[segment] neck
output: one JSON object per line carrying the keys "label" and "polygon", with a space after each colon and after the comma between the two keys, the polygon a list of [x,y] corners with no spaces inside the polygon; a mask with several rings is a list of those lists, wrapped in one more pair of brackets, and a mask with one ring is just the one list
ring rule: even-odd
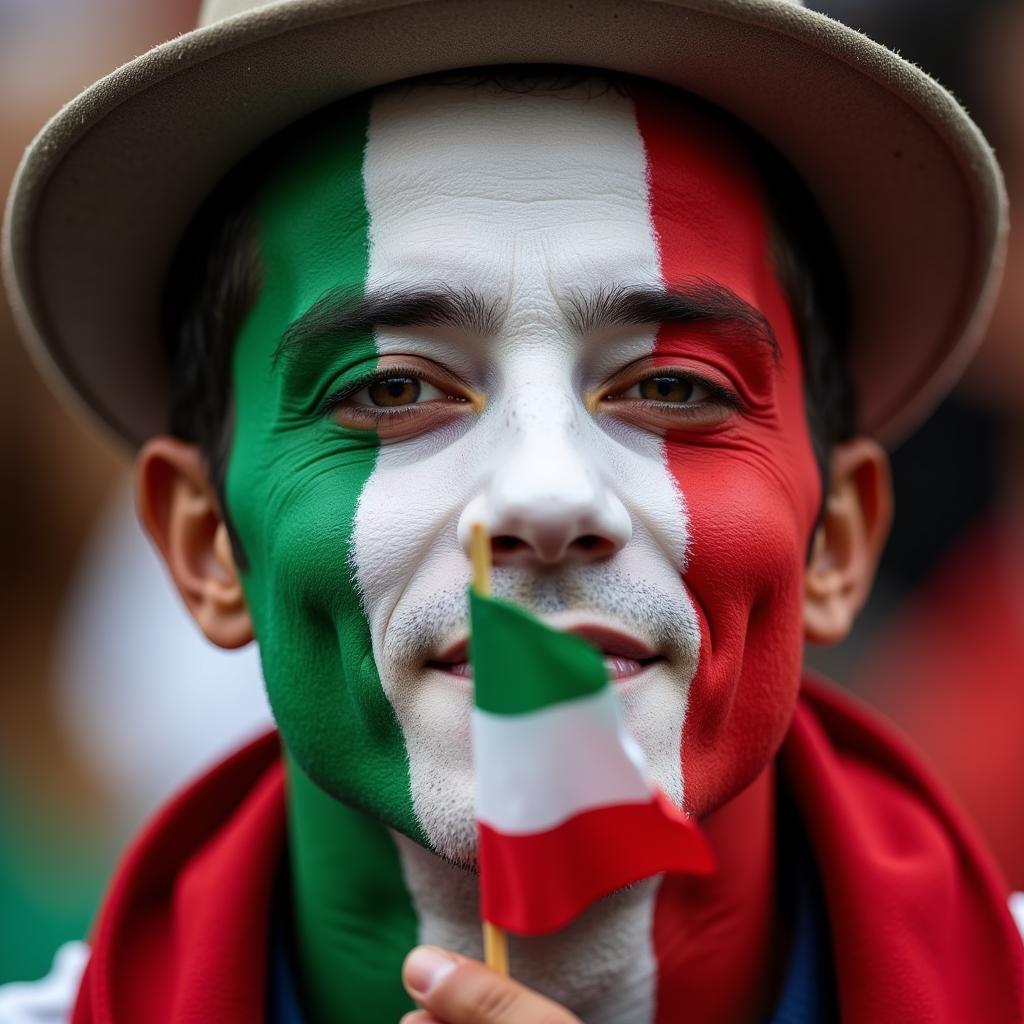
{"label": "neck", "polygon": [[[758,1021],[770,1008],[777,979],[774,835],[774,786],[770,769],[749,788],[709,818],[705,824],[721,869],[712,881],[651,878],[596,903],[567,928],[550,936],[510,940],[511,971],[518,980],[551,996],[592,1024],[687,1019],[696,1023]],[[482,958],[476,877],[323,793],[291,762],[289,784],[291,867],[298,974],[310,1024],[396,1019],[411,1006],[400,985],[400,966],[406,951],[420,941]]]}
{"label": "neck", "polygon": [[788,951],[779,903],[777,877],[775,769],[774,762],[746,789],[702,822],[717,858],[718,872],[710,880],[666,879],[659,894],[659,916],[655,931],[661,975],[659,1004],[676,1009],[667,1011],[664,1020],[688,1019],[697,1022],[746,1022],[763,1020],[774,1007]]}
{"label": "neck", "polygon": [[418,941],[417,919],[403,877],[400,861],[388,830],[364,814],[328,796],[289,758],[287,762],[288,819],[295,962],[306,1014],[310,1024],[369,1024],[383,1020],[397,1020],[413,1006],[400,985],[401,964],[406,954]]}

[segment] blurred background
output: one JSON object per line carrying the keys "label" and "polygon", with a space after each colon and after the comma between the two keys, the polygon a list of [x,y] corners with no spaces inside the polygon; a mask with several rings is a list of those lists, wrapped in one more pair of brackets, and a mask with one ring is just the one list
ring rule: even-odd
{"label": "blurred background", "polygon": [[[116,858],[139,824],[174,788],[269,723],[255,649],[229,655],[208,645],[181,609],[134,518],[128,457],[72,418],[52,397],[18,341],[6,302],[0,297],[0,559],[4,583],[0,595],[0,847],[0,983],[45,975],[60,943],[85,934]],[[0,0],[0,192],[5,198],[22,151],[50,115],[99,77],[154,45],[194,26],[199,0]]]}
{"label": "blurred background", "polygon": [[[0,983],[44,975],[59,943],[85,934],[113,864],[128,837],[170,790],[268,723],[255,651],[226,654],[208,646],[185,616],[134,521],[127,458],[63,412],[34,371],[16,338],[9,311],[0,299],[0,518],[0,644]],[[894,454],[897,517],[874,596],[848,643],[807,653],[809,663],[862,695],[909,731],[980,823],[1015,888],[1024,888],[1024,759],[1020,754],[1024,720],[1024,439],[1024,233],[1012,235],[1008,271],[992,329],[960,390]],[[198,0],[0,0],[0,193],[5,194],[22,151],[50,114],[102,74],[194,24]],[[810,4],[874,37],[930,71],[962,99],[996,146],[1006,174],[1012,203],[1024,195],[1024,5],[1015,0],[825,0]]]}
{"label": "blurred background", "polygon": [[[872,599],[849,641],[834,650],[808,652],[808,661],[858,692],[909,732],[977,821],[1016,890],[1024,889],[1024,762],[1020,739],[1024,730],[1024,231],[1012,229],[1006,273],[989,332],[957,391],[893,455],[896,519]],[[1024,207],[1024,3],[1016,0],[811,0],[810,4],[863,31],[929,71],[961,99],[993,144],[1005,173],[1012,220]]]}

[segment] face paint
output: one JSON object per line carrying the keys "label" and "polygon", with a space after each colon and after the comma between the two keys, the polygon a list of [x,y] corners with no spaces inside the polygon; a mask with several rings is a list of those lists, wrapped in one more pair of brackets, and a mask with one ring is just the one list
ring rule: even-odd
{"label": "face paint", "polygon": [[[651,353],[653,330],[633,328],[614,354],[593,342],[586,348],[565,328],[564,297],[606,284],[648,284],[657,281],[656,253],[650,228],[643,149],[630,100],[615,93],[583,102],[439,89],[382,93],[371,108],[364,174],[371,242],[368,287],[401,284],[427,288],[441,282],[476,293],[492,304],[503,323],[493,335],[380,329],[376,340],[383,358],[415,356],[447,367],[487,401],[480,414],[382,449],[360,498],[354,533],[354,559],[383,686],[403,727],[415,814],[434,849],[457,861],[471,862],[475,851],[468,689],[426,663],[465,635],[468,563],[458,528],[479,515],[497,531],[510,507],[532,514],[581,498],[592,515],[633,535],[613,564],[563,565],[555,576],[498,566],[495,588],[565,624],[593,620],[638,634],[654,646],[672,646],[684,685],[696,664],[696,623],[678,576],[686,544],[686,525],[677,490],[664,468],[659,437],[618,423],[604,429],[580,402],[580,385],[602,384],[609,362]],[[679,749],[686,691],[678,678],[659,670],[641,687],[625,686],[627,709],[666,792],[681,799]]]}
{"label": "face paint", "polygon": [[[463,541],[470,520],[483,517],[494,533],[523,538],[550,563],[510,556],[495,570],[494,589],[563,627],[624,634],[657,658],[619,683],[627,720],[659,785],[677,801],[704,812],[749,783],[781,739],[798,680],[799,644],[793,617],[817,494],[802,407],[798,350],[768,259],[763,210],[751,175],[728,169],[737,153],[696,115],[667,128],[652,98],[586,89],[510,96],[487,88],[399,87],[329,116],[297,141],[259,206],[266,284],[239,338],[234,368],[236,419],[226,498],[251,566],[245,577],[272,705],[290,755],[319,788],[455,861],[472,862],[475,839],[469,735],[470,691],[449,653],[465,637],[468,564]],[[716,280],[767,316],[779,340],[778,366],[736,325],[661,329],[600,316],[601,304],[625,289],[683,285]],[[476,296],[462,322],[330,333],[276,350],[289,325],[337,287],[365,297],[400,290]],[[399,844],[416,908],[429,901]],[[653,984],[655,950],[650,946],[634,988]],[[659,392],[698,410],[687,418],[655,401]],[[654,920],[651,888],[637,920]],[[596,322],[577,315],[589,295]],[[598,538],[598,549],[575,545],[579,537]],[[668,162],[689,159],[674,178]],[[635,1006],[653,1006],[651,989]]]}
{"label": "face paint", "polygon": [[[259,643],[269,699],[290,756],[289,812],[293,835],[292,890],[303,993],[318,1010],[346,1005],[346,1019],[372,1021],[388,1006],[394,1019],[413,1006],[399,984],[401,960],[417,938],[417,921],[384,819],[421,839],[410,803],[402,733],[381,688],[351,562],[351,533],[357,500],[377,461],[378,439],[375,431],[343,429],[322,411],[328,396],[377,368],[378,354],[371,332],[348,333],[343,346],[310,345],[279,351],[288,326],[331,288],[364,291],[368,264],[368,228],[361,176],[368,114],[365,101],[341,107],[320,132],[304,134],[259,201],[257,230],[264,268],[264,285],[237,342],[234,363],[235,428],[226,487],[227,502],[250,563],[243,580]],[[366,913],[369,892],[376,912]]]}
{"label": "face paint", "polygon": [[377,368],[378,352],[371,333],[347,336],[343,345],[312,344],[274,357],[289,325],[331,288],[364,289],[368,265],[368,223],[361,178],[367,114],[365,103],[345,107],[321,132],[306,136],[264,194],[258,210],[258,231],[264,266],[264,286],[238,338],[234,363],[235,429],[226,485],[227,501],[251,565],[243,581],[255,624],[270,701],[289,750],[310,776],[338,796],[418,835],[403,774],[404,748],[395,716],[382,692],[350,560],[352,524],[359,496],[375,467],[379,442],[374,431],[341,428],[321,411],[326,397]]}
{"label": "face paint", "polygon": [[[776,352],[748,332],[725,332],[666,326],[658,332],[653,361],[661,367],[683,366],[720,381],[740,398],[743,410],[709,431],[665,430],[665,461],[688,503],[691,539],[684,581],[700,622],[701,660],[691,687],[682,748],[687,804],[695,814],[706,815],[760,776],[784,737],[798,689],[802,651],[802,581],[805,556],[820,499],[820,482],[806,424],[802,388],[802,362],[794,323],[769,260],[768,228],[759,184],[748,154],[702,111],[668,103],[662,93],[637,89],[637,116],[648,158],[652,222],[658,238],[661,273],[667,285],[676,286],[699,274],[726,285],[765,315],[777,345]],[[694,919],[684,879],[665,877],[657,893],[652,934],[657,963],[656,1022],[672,1022],[688,1015],[701,1019],[722,1019],[720,994],[732,976],[752,976],[763,959],[764,928],[774,884],[770,855],[748,878],[750,890],[730,896],[763,911],[735,921],[729,956],[706,955],[700,984],[693,985],[685,936]],[[751,819],[740,823],[748,835],[764,834],[753,819],[764,810],[749,800],[752,786],[738,800],[751,803]],[[728,975],[715,976],[716,964],[729,962]],[[748,973],[736,968],[743,960],[751,965]],[[743,851],[757,857],[753,845]]]}
{"label": "face paint", "polygon": [[820,499],[820,481],[805,420],[801,355],[794,322],[769,259],[768,223],[751,157],[713,120],[694,107],[682,110],[658,92],[639,90],[636,110],[648,155],[652,218],[658,238],[662,276],[672,286],[700,275],[725,284],[766,316],[778,345],[776,352],[741,331],[735,337],[665,326],[659,333],[655,353],[657,363],[701,366],[723,379],[741,398],[745,411],[711,432],[667,431],[665,441],[666,461],[691,510],[691,547],[685,581],[700,620],[702,653],[684,733],[683,760],[688,805],[697,815],[706,813],[759,774],[781,743],[796,698],[802,654],[803,566]]}

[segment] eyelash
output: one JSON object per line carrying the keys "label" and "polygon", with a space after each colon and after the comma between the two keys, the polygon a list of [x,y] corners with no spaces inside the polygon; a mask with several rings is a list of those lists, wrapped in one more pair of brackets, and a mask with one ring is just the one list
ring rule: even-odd
{"label": "eyelash", "polygon": [[[614,393],[606,395],[602,400],[612,402],[622,400],[618,397],[623,393],[654,377],[661,376],[679,378],[693,385],[697,385],[705,389],[714,401],[733,410],[741,411],[745,408],[745,404],[739,394],[719,382],[686,370],[670,367],[653,367],[647,372],[631,380],[624,386],[617,388]],[[692,406],[681,406],[674,403],[662,402],[652,399],[633,399],[629,400],[662,409],[675,408],[681,413]]]}
{"label": "eyelash", "polygon": [[[320,406],[319,415],[328,416],[354,395],[378,382],[398,377],[410,377],[429,383],[443,392],[446,388],[430,380],[424,373],[422,367],[400,366],[388,366],[380,369],[345,386],[338,390],[327,395]],[[369,418],[392,419],[407,415],[418,406],[413,405],[391,409],[358,406],[359,414]],[[451,400],[458,400],[454,395]]]}

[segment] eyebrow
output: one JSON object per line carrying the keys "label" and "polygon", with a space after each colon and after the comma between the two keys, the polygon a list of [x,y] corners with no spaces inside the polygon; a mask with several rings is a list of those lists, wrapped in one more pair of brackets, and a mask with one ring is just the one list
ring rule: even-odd
{"label": "eyebrow", "polygon": [[[413,327],[434,326],[456,328],[489,337],[501,328],[502,304],[469,289],[457,289],[442,284],[420,288],[375,288],[364,293],[345,288],[330,290],[287,328],[273,355],[275,365],[293,350],[384,327]],[[563,312],[570,327],[581,336],[603,327],[617,327],[651,324],[702,324],[738,328],[747,336],[766,346],[777,364],[780,349],[768,319],[761,312],[723,284],[706,279],[681,288],[619,286],[590,293],[573,292],[563,304]]]}
{"label": "eyebrow", "polygon": [[353,334],[366,333],[381,327],[416,327],[435,326],[459,329],[483,335],[495,334],[500,325],[499,304],[469,289],[456,289],[442,284],[424,288],[375,288],[364,293],[345,288],[330,290],[287,328],[274,354],[275,365],[292,350]]}
{"label": "eyebrow", "polygon": [[677,288],[643,287],[618,287],[589,294],[576,293],[569,299],[566,316],[574,329],[582,336],[602,327],[654,324],[704,324],[738,328],[747,336],[769,348],[775,362],[779,362],[779,346],[773,330],[765,315],[726,286],[710,280],[702,279],[689,286]]}

